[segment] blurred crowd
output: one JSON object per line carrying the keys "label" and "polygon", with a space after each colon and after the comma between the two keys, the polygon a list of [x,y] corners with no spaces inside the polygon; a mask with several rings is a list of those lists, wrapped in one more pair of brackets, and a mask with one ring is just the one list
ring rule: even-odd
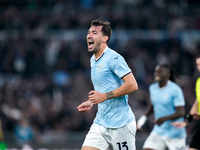
{"label": "blurred crowd", "polygon": [[[0,113],[2,125],[4,131],[13,131],[17,128],[21,121],[26,122],[32,129],[35,135],[40,135],[43,133],[53,131],[87,131],[94,118],[97,108],[96,106],[87,114],[78,113],[76,108],[81,102],[87,100],[88,92],[93,89],[90,77],[90,65],[89,60],[92,54],[87,51],[87,45],[86,40],[87,30],[92,20],[99,18],[106,21],[110,21],[114,33],[108,46],[121,54],[127,61],[135,76],[139,86],[139,90],[129,95],[129,103],[133,110],[137,119],[141,116],[148,105],[149,101],[148,88],[150,84],[154,82],[153,74],[155,66],[160,63],[170,63],[180,76],[177,82],[183,90],[186,102],[186,112],[188,112],[195,99],[195,84],[196,80],[199,75],[195,68],[195,57],[200,51],[200,38],[199,34],[200,24],[200,2],[196,0],[128,0],[63,0],[1,0],[0,3],[0,106]],[[147,124],[144,129],[144,133],[150,131],[151,126]]]}

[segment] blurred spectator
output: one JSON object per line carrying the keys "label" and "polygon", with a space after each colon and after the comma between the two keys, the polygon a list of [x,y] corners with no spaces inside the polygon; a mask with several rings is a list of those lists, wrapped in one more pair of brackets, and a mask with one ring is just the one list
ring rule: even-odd
{"label": "blurred spectator", "polygon": [[27,119],[23,118],[16,124],[16,125],[14,129],[14,132],[17,144],[21,146],[28,144],[30,144],[32,141],[34,137],[33,131]]}

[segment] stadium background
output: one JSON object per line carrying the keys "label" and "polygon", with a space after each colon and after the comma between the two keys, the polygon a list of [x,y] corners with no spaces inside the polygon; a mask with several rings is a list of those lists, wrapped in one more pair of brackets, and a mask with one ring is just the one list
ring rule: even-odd
{"label": "stadium background", "polygon": [[[195,84],[196,80],[199,75],[195,68],[194,56],[200,52],[200,2],[197,0],[88,0],[0,0],[0,110],[0,114],[4,135],[4,139],[9,148],[21,148],[27,141],[16,138],[16,127],[23,121],[31,129],[34,134],[28,144],[35,149],[41,148],[54,149],[79,149],[92,122],[96,112],[96,106],[87,114],[78,113],[76,108],[81,102],[86,100],[88,92],[93,89],[90,78],[90,70],[89,61],[91,54],[87,50],[86,36],[91,20],[99,18],[105,21],[110,21],[114,33],[108,46],[123,55],[133,72],[139,84],[139,90],[129,95],[129,103],[133,110],[137,119],[143,114],[147,107],[149,102],[148,87],[153,81],[153,74],[156,64],[161,63],[168,63],[172,65],[181,77],[177,82],[183,90],[186,102],[186,112],[188,112],[195,99]],[[140,150],[145,139],[152,129],[153,123],[153,116],[146,123],[142,132],[137,132],[136,139],[138,150]],[[187,129],[188,135],[187,141],[188,143],[193,132],[193,122]]]}

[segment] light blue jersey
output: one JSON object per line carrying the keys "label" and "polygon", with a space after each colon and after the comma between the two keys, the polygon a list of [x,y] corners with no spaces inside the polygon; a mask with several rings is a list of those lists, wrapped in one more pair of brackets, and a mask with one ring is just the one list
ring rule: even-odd
{"label": "light blue jersey", "polygon": [[[109,48],[107,48],[102,55],[98,60],[95,60],[94,54],[90,59],[91,67],[91,75],[92,81],[95,91],[97,91],[101,93],[105,93],[116,89],[124,83],[122,79],[125,76],[131,72],[130,68],[128,66],[123,57],[116,52],[112,50]],[[129,123],[135,119],[134,115],[129,105],[128,104],[128,95],[127,95],[115,98],[106,100],[103,102],[98,104],[98,111],[94,120],[94,123],[96,123],[101,125],[107,128],[118,128],[123,126]]]}
{"label": "light blue jersey", "polygon": [[[175,83],[171,81],[168,81],[167,85],[165,87],[161,88],[160,88],[158,83],[156,83],[152,84],[149,88],[151,102],[152,102],[154,110],[154,116],[156,120],[162,117],[168,116],[174,114],[176,110],[175,111],[175,107],[182,106],[186,105],[185,104],[183,93],[180,87]],[[173,138],[186,138],[186,132],[185,128],[176,129],[173,125],[169,125],[172,123],[170,122],[180,121],[184,121],[184,118],[183,117],[173,120],[169,120],[165,121],[162,125],[158,126],[160,125],[155,124],[153,129],[152,132],[154,132],[162,136]]]}

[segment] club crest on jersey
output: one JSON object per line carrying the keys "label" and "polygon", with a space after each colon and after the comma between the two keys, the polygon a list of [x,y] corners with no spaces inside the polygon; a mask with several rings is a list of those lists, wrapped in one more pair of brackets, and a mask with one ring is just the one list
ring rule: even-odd
{"label": "club crest on jersey", "polygon": [[167,99],[168,98],[168,94],[165,94],[164,97],[164,99]]}
{"label": "club crest on jersey", "polygon": [[104,65],[100,65],[98,66],[100,70],[101,73],[101,70]]}

